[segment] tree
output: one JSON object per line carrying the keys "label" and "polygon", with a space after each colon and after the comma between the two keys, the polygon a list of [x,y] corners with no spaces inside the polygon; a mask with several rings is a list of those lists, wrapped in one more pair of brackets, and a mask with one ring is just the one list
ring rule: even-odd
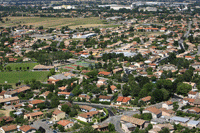
{"label": "tree", "polygon": [[188,84],[184,83],[180,83],[177,88],[177,94],[184,95],[182,96],[187,96],[188,93],[191,89],[192,91],[192,86]]}
{"label": "tree", "polygon": [[50,103],[52,108],[53,108],[57,107],[60,103],[58,97],[54,95],[51,99],[51,103]]}
{"label": "tree", "polygon": [[62,125],[58,125],[58,128],[60,132],[64,132],[64,127]]}
{"label": "tree", "polygon": [[128,82],[128,77],[124,72],[122,79],[123,82]]}
{"label": "tree", "polygon": [[115,127],[114,124],[110,123],[109,122],[108,128],[109,132],[111,132],[115,131]]}
{"label": "tree", "polygon": [[160,131],[157,133],[170,133],[170,132],[169,128],[165,128],[167,127],[164,128]]}
{"label": "tree", "polygon": [[154,102],[159,102],[163,101],[163,94],[162,90],[156,89],[156,90],[152,92],[152,96],[151,100],[152,104]]}
{"label": "tree", "polygon": [[9,65],[7,68],[8,71],[11,71],[11,67]]}
{"label": "tree", "polygon": [[112,94],[112,89],[111,91],[110,83],[107,88],[107,90],[108,94]]}
{"label": "tree", "polygon": [[65,104],[61,106],[61,110],[63,111],[67,114],[69,114],[71,110],[69,106],[66,104]]}
{"label": "tree", "polygon": [[179,107],[178,102],[173,102],[173,110],[176,111]]}

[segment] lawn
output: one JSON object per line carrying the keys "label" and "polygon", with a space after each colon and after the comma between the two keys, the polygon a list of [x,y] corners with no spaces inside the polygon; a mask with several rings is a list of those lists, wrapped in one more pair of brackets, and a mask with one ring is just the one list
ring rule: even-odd
{"label": "lawn", "polygon": [[49,72],[47,71],[34,71],[36,72],[28,71],[14,71],[10,72],[0,72],[0,83],[5,83],[6,80],[8,84],[9,83],[16,83],[20,80],[22,83],[26,80],[30,80],[29,81],[33,79],[35,79],[42,82],[46,80],[47,80],[47,76]]}
{"label": "lawn", "polygon": [[27,70],[27,67],[29,67],[29,70],[32,70],[34,66],[38,65],[40,63],[10,63],[6,65],[6,67],[9,66],[11,67],[11,70],[17,70],[14,68],[18,67],[18,70],[21,66],[22,70],[24,66]]}
{"label": "lawn", "polygon": [[99,17],[83,18],[66,18],[48,17],[7,17],[2,19],[6,20],[4,19],[8,18],[9,20],[4,23],[0,22],[0,25],[3,27],[7,27],[21,25],[32,25],[37,27],[42,26],[44,26],[44,28],[59,28],[63,26],[69,26],[70,28],[74,28],[82,26],[83,27],[94,27],[106,25],[103,20],[99,19]]}

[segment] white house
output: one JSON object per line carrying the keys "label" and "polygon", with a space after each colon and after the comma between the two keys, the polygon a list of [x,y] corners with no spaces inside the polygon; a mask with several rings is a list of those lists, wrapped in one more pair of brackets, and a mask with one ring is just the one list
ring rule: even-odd
{"label": "white house", "polygon": [[112,96],[106,96],[100,95],[99,97],[99,101],[102,102],[111,102],[112,100]]}
{"label": "white house", "polygon": [[190,98],[195,99],[199,97],[199,93],[198,92],[190,91],[188,93],[188,98]]}
{"label": "white house", "polygon": [[73,122],[66,120],[61,120],[58,122],[56,123],[62,126],[66,129],[70,128],[75,124]]}
{"label": "white house", "polygon": [[97,111],[96,108],[90,107],[92,106],[82,105],[84,106],[80,106],[80,108],[82,112],[86,112]]}
{"label": "white house", "polygon": [[149,107],[145,109],[144,108],[143,113],[151,113],[152,115],[153,120],[154,119],[159,118],[162,114],[162,112],[158,109],[155,107]]}
{"label": "white house", "polygon": [[166,101],[168,102],[165,102],[162,104],[162,108],[166,108],[167,110],[172,109],[173,109],[173,102],[170,101]]}
{"label": "white house", "polygon": [[81,121],[89,123],[89,122],[93,122],[92,121],[93,116],[98,114],[100,112],[96,111],[92,111],[90,112],[79,114],[77,119],[81,120]]}

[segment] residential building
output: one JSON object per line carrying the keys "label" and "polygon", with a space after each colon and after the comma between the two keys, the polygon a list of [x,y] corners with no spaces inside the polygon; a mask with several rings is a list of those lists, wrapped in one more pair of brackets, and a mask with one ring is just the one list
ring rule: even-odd
{"label": "residential building", "polygon": [[25,119],[31,120],[36,119],[40,117],[44,115],[43,114],[40,110],[40,112],[36,112],[27,114],[24,115],[24,119]]}
{"label": "residential building", "polygon": [[24,125],[20,127],[19,130],[23,133],[32,133],[36,132],[36,129],[35,128],[30,126],[31,125]]}
{"label": "residential building", "polygon": [[118,96],[118,100],[117,98],[116,103],[118,105],[126,105],[130,104],[131,98],[130,97],[126,97]]}
{"label": "residential building", "polygon": [[173,109],[173,102],[170,101],[166,101],[168,102],[165,102],[162,104],[162,108],[166,108],[168,110],[169,109]]}
{"label": "residential building", "polygon": [[149,107],[145,109],[144,108],[143,113],[151,113],[152,114],[152,118],[155,119],[160,117],[161,115],[162,117],[162,112],[158,109],[155,107]]}
{"label": "residential building", "polygon": [[65,96],[65,99],[68,99],[70,95],[71,96],[72,96],[74,95],[70,92],[58,92],[58,96],[63,96],[61,95]]}
{"label": "residential building", "polygon": [[106,96],[100,95],[99,97],[99,101],[102,102],[111,102],[113,97],[111,96]]}
{"label": "residential building", "polygon": [[86,112],[97,111],[96,108],[90,107],[92,106],[83,105],[81,106],[80,107],[80,108],[82,112]]}
{"label": "residential building", "polygon": [[57,121],[65,117],[65,112],[64,112],[60,110],[55,110],[52,114],[53,120],[56,121]]}
{"label": "residential building", "polygon": [[65,130],[66,129],[71,128],[74,124],[74,123],[68,120],[59,120],[61,121],[57,122],[57,124],[63,126]]}
{"label": "residential building", "polygon": [[99,112],[97,111],[92,111],[90,112],[79,114],[77,119],[78,119],[84,122],[88,122],[86,123],[92,122],[93,115],[94,116],[99,114]]}
{"label": "residential building", "polygon": [[7,124],[6,126],[2,126],[0,129],[0,132],[3,133],[12,133],[17,132],[17,125],[10,125],[8,126]]}

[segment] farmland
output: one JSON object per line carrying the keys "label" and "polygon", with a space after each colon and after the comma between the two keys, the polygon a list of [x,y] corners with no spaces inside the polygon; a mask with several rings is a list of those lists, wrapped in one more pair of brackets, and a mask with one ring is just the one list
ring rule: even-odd
{"label": "farmland", "polygon": [[30,80],[29,81],[33,79],[35,79],[42,82],[46,80],[47,80],[47,76],[49,72],[47,71],[38,71],[34,72],[30,71],[14,71],[10,72],[0,72],[0,83],[5,83],[6,80],[8,84],[9,83],[16,83],[20,80],[22,82],[26,80]]}
{"label": "farmland", "polygon": [[[74,28],[82,26],[83,27],[93,27],[102,26],[106,25],[102,19],[101,21],[98,17],[84,18],[59,18],[41,17],[7,17],[8,19],[9,20],[4,23],[0,22],[0,25],[4,27],[16,26],[21,25],[32,25],[36,27],[43,26],[45,28],[59,28],[63,26],[69,26],[69,28]],[[6,19],[5,17],[4,19]]]}

